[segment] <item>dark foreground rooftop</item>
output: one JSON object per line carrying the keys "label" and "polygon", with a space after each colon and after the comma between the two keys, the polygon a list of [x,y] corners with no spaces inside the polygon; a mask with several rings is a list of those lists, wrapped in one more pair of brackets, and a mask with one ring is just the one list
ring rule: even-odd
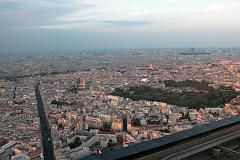
{"label": "dark foreground rooftop", "polygon": [[193,140],[197,138],[206,136],[213,133],[221,132],[221,130],[222,130],[235,125],[240,124],[240,115],[238,115],[229,118],[213,122],[199,126],[197,126],[191,129],[183,131],[163,137],[138,144],[133,145],[128,147],[115,150],[106,152],[100,155],[91,156],[86,158],[88,160],[103,160],[122,159],[131,159],[140,158],[145,156],[148,155],[171,148],[182,143],[185,143]]}

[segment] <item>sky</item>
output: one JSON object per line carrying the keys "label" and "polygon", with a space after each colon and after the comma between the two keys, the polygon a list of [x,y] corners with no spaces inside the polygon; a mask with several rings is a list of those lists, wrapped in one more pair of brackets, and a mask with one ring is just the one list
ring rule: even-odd
{"label": "sky", "polygon": [[98,49],[145,48],[166,48],[199,47],[240,47],[240,0],[0,0],[0,53],[22,52],[29,51],[45,51],[70,50]]}

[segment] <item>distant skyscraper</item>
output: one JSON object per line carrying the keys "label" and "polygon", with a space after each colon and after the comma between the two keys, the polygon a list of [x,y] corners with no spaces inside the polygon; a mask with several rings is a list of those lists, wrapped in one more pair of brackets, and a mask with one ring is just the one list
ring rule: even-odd
{"label": "distant skyscraper", "polygon": [[191,52],[195,52],[195,48],[191,48]]}

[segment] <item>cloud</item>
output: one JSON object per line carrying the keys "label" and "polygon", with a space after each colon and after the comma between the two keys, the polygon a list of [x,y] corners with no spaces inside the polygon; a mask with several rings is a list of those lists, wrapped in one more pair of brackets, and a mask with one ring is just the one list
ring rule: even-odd
{"label": "cloud", "polygon": [[104,21],[100,21],[103,23],[115,25],[131,26],[135,26],[149,24],[149,22],[145,21],[137,20],[133,21],[135,20],[131,21],[127,21],[121,20],[120,21],[116,20],[106,20]]}
{"label": "cloud", "polygon": [[57,17],[59,17],[75,11],[80,9],[83,10],[94,7],[93,6],[82,1],[77,1],[79,0],[73,1],[54,0],[50,1],[44,0],[39,1],[29,0],[1,0],[0,3],[0,22],[1,20],[0,28],[10,28],[8,29],[15,28],[19,28],[17,29],[26,28],[36,28],[36,26],[39,26],[49,24],[54,24],[52,23],[58,24],[57,19]]}
{"label": "cloud", "polygon": [[0,25],[0,27],[3,26],[30,28],[59,29],[72,29],[102,31],[110,31],[127,30],[132,31],[133,27],[138,31],[144,31],[148,30],[155,31],[167,31],[196,30],[211,30],[228,28],[231,26],[240,27],[240,9],[240,2],[235,0],[223,1],[225,0],[218,0],[218,3],[214,0],[147,0],[100,0],[75,0],[71,1],[67,0],[44,0],[40,1],[28,0],[2,0],[0,3],[10,6],[0,10],[0,20],[5,23]]}

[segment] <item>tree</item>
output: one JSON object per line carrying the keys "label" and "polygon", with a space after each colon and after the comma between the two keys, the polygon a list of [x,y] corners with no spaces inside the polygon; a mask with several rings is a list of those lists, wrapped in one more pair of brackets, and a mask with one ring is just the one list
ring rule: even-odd
{"label": "tree", "polygon": [[133,118],[133,125],[136,126],[141,126],[140,119],[138,118]]}
{"label": "tree", "polygon": [[111,123],[105,123],[107,122],[103,123],[103,131],[110,132],[111,130]]}
{"label": "tree", "polygon": [[61,122],[58,126],[58,130],[61,129],[63,129],[63,126]]}
{"label": "tree", "polygon": [[79,137],[76,137],[74,141],[74,142],[69,144],[71,150],[72,149],[79,147],[82,143]]}
{"label": "tree", "polygon": [[187,113],[180,118],[180,120],[187,119],[190,121],[191,119],[189,113],[190,112]]}

